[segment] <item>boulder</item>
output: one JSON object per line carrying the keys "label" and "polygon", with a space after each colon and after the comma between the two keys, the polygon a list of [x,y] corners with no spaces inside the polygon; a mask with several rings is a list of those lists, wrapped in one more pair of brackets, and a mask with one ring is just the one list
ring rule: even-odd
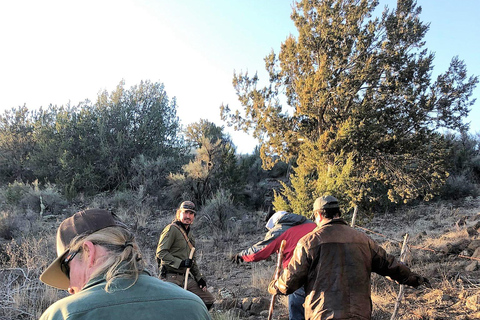
{"label": "boulder", "polygon": [[252,299],[250,310],[249,310],[251,314],[258,315],[263,311],[269,309],[270,302],[268,299],[261,297],[257,297]]}

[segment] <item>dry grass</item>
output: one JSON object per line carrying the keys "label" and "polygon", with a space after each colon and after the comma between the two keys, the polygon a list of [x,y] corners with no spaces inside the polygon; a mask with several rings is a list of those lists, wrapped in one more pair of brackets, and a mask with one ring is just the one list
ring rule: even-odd
{"label": "dry grass", "polygon": [[[429,277],[434,287],[417,289],[407,287],[401,305],[398,319],[479,319],[479,311],[466,308],[466,303],[480,293],[480,271],[466,272],[465,267],[472,262],[457,255],[471,252],[463,248],[472,238],[466,231],[466,227],[475,224],[480,218],[480,199],[473,206],[471,201],[467,207],[456,207],[446,204],[413,207],[394,214],[387,213],[372,219],[365,227],[387,236],[370,235],[392,254],[399,257],[401,240],[406,232],[410,235],[409,243],[412,247],[406,263],[416,272]],[[50,288],[39,282],[38,276],[55,257],[54,231],[64,216],[58,216],[52,220],[41,220],[36,213],[29,211],[3,211],[0,217],[0,230],[11,230],[14,239],[0,241],[0,319],[37,319],[50,304],[65,296],[65,292]],[[254,263],[232,264],[228,258],[262,239],[265,233],[263,220],[260,214],[255,212],[240,212],[239,216],[228,221],[223,228],[210,228],[207,215],[198,215],[194,230],[197,237],[197,261],[206,278],[210,291],[221,300],[223,292],[230,293],[238,299],[260,296],[269,298],[267,287],[272,278],[275,267],[275,259]],[[123,206],[131,195],[124,195],[125,198],[118,198],[116,212],[137,231],[138,241],[149,271],[154,275],[158,274],[155,258],[155,250],[161,230],[173,219],[174,210],[158,212],[150,209],[148,205]],[[397,284],[381,276],[373,275],[372,284],[373,320],[390,319],[399,289]],[[225,312],[212,312],[214,320],[240,320],[239,312],[232,310]],[[287,307],[287,297],[278,297],[276,306],[283,317]],[[97,199],[98,203],[107,204],[106,199]],[[466,221],[464,225],[456,223],[462,219]]]}

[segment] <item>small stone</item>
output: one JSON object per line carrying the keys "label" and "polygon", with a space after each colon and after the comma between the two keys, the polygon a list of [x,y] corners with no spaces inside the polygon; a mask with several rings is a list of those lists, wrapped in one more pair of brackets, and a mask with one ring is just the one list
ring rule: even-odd
{"label": "small stone", "polygon": [[465,269],[465,271],[470,272],[477,270],[478,264],[478,262],[476,261],[474,261],[468,265]]}

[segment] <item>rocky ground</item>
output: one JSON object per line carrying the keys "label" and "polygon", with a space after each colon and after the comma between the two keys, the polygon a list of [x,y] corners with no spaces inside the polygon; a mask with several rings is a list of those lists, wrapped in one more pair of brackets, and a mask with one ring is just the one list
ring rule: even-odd
{"label": "rocky ground", "polygon": [[[382,214],[372,218],[360,216],[357,220],[359,227],[377,241],[389,252],[398,257],[405,234],[409,235],[408,239],[409,249],[406,262],[415,271],[431,279],[433,287],[416,289],[405,287],[405,293],[400,305],[397,319],[480,319],[480,199],[468,199],[461,203],[439,203],[428,206],[417,206],[399,211],[394,214]],[[246,215],[236,222],[234,228],[227,232],[212,232],[205,234],[196,230],[200,234],[197,245],[198,261],[208,281],[210,290],[218,299],[214,308],[214,317],[218,319],[263,319],[267,318],[270,299],[267,290],[268,283],[272,279],[275,268],[275,257],[268,261],[236,264],[230,262],[230,256],[262,239],[265,233],[263,216],[259,213]],[[373,319],[391,319],[400,286],[390,280],[374,275],[372,281]],[[285,297],[277,297],[275,306],[274,319],[288,319],[288,312]]]}

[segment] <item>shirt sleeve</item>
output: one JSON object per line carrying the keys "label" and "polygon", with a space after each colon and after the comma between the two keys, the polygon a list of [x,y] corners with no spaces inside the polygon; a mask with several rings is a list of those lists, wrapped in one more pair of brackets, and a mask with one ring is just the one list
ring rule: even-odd
{"label": "shirt sleeve", "polygon": [[308,272],[311,262],[308,257],[308,253],[302,241],[299,241],[293,253],[293,255],[286,269],[284,269],[282,273],[277,282],[278,289],[281,293],[286,295],[290,294],[294,292],[305,284],[307,280]]}
{"label": "shirt sleeve", "polygon": [[405,284],[409,277],[412,272],[405,264],[398,260],[393,256],[386,253],[386,251],[372,240],[369,241],[370,249],[372,252],[372,271],[383,276],[388,276],[401,284]]}
{"label": "shirt sleeve", "polygon": [[249,248],[242,251],[238,254],[243,258],[244,261],[248,262],[252,262],[264,260],[274,253],[279,250],[281,240],[278,234],[274,234],[268,233],[263,240],[255,244]]}

